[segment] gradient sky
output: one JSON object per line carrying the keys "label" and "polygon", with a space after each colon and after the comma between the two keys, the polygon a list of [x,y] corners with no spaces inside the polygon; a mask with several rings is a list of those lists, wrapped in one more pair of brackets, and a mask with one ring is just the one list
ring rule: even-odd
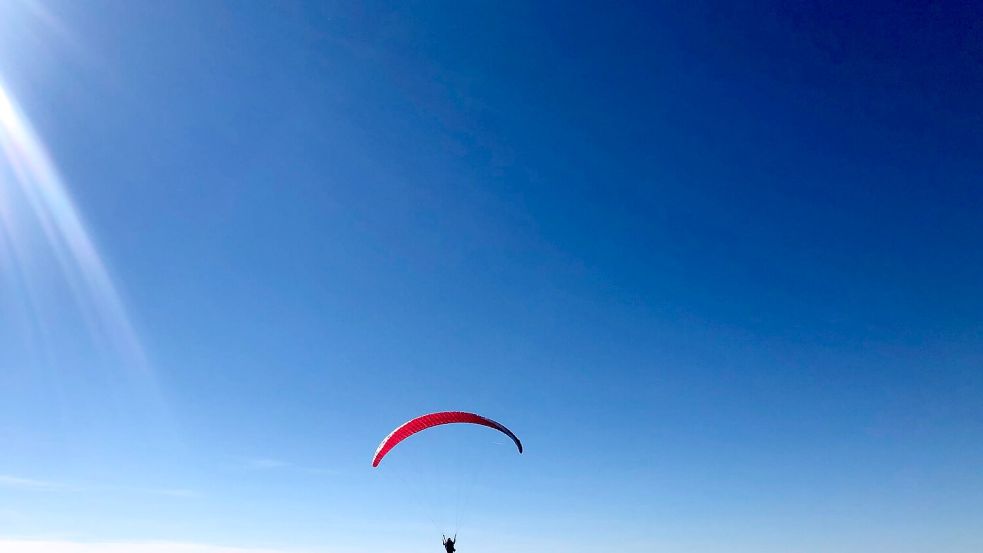
{"label": "gradient sky", "polygon": [[[979,552],[983,544],[983,13],[962,4],[693,3],[636,6],[628,3],[418,2],[29,2],[0,3],[0,81],[7,97],[0,188],[0,536],[6,550],[43,551],[140,551],[138,542],[181,542],[196,553],[255,547],[279,552],[440,551],[432,525],[385,468],[440,462],[454,447],[492,467],[474,493],[460,551],[674,552]],[[439,432],[373,470],[369,460],[380,438],[409,416],[446,408],[478,411],[513,427],[528,448],[520,458],[485,430]]]}

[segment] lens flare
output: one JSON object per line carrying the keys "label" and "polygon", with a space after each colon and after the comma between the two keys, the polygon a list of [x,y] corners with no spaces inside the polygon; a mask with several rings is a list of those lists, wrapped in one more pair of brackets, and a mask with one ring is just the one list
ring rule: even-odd
{"label": "lens flare", "polygon": [[[86,322],[93,338],[112,352],[118,363],[131,378],[148,384],[152,379],[152,371],[119,294],[93,241],[61,178],[41,142],[4,87],[0,84],[0,149],[3,153],[0,163],[0,260],[8,281],[16,278],[27,297],[23,299],[34,309],[47,301],[43,284],[52,281],[52,274],[38,274],[38,257],[53,257],[60,278],[70,291],[76,307]],[[45,326],[44,314],[35,312],[36,324]]]}

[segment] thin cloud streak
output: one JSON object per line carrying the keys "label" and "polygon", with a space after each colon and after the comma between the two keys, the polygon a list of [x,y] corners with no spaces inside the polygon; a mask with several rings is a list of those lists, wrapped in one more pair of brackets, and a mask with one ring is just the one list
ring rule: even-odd
{"label": "thin cloud streak", "polygon": [[238,468],[245,470],[254,471],[288,470],[315,475],[324,475],[337,474],[336,470],[326,468],[306,466],[302,466],[288,461],[271,458],[246,458]]}
{"label": "thin cloud streak", "polygon": [[201,497],[200,493],[193,490],[177,488],[178,489],[136,489],[132,491],[154,495],[181,498],[194,498]]}
{"label": "thin cloud streak", "polygon": [[106,542],[88,543],[64,541],[6,540],[0,539],[0,551],[12,553],[292,553],[285,550],[273,549],[261,549],[230,547],[204,544],[157,542],[134,543],[114,542]]}
{"label": "thin cloud streak", "polygon": [[126,487],[93,485],[75,486],[52,481],[16,476],[8,474],[0,474],[0,488],[34,491],[92,492],[124,493],[152,495],[179,498],[192,498],[201,497],[200,493],[194,490],[185,488]]}
{"label": "thin cloud streak", "polygon": [[26,478],[3,474],[0,474],[0,487],[29,490],[48,491],[60,491],[69,490],[69,487],[59,483],[49,481]]}
{"label": "thin cloud streak", "polygon": [[265,458],[252,458],[244,460],[243,464],[243,468],[250,470],[268,470],[282,468],[291,466],[291,463],[277,459]]}

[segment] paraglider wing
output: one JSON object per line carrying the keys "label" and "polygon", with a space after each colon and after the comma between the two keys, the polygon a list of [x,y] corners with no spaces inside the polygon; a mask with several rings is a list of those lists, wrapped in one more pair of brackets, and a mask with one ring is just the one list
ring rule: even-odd
{"label": "paraglider wing", "polygon": [[400,442],[412,435],[423,430],[436,426],[447,424],[461,423],[482,425],[499,431],[510,437],[517,447],[520,454],[524,450],[518,437],[510,430],[500,423],[474,413],[451,411],[427,414],[413,419],[398,427],[381,442],[373,458],[372,466],[377,467],[383,458],[391,450]]}

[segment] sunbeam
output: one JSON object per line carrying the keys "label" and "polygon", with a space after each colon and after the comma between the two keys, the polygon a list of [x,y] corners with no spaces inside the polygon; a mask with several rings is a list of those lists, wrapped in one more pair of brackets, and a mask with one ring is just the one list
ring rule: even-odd
{"label": "sunbeam", "polygon": [[[50,281],[51,275],[36,275],[37,257],[49,255],[55,259],[61,279],[70,288],[76,306],[88,325],[90,334],[100,346],[108,346],[121,370],[133,381],[149,384],[153,379],[152,371],[118,292],[88,231],[51,159],[27,120],[4,88],[0,85],[0,146],[3,152],[3,166],[0,175],[0,248],[5,272],[10,272],[19,283],[36,323],[42,326],[46,325],[46,315],[37,306],[47,293],[38,283]],[[44,240],[36,240],[39,231]]]}

